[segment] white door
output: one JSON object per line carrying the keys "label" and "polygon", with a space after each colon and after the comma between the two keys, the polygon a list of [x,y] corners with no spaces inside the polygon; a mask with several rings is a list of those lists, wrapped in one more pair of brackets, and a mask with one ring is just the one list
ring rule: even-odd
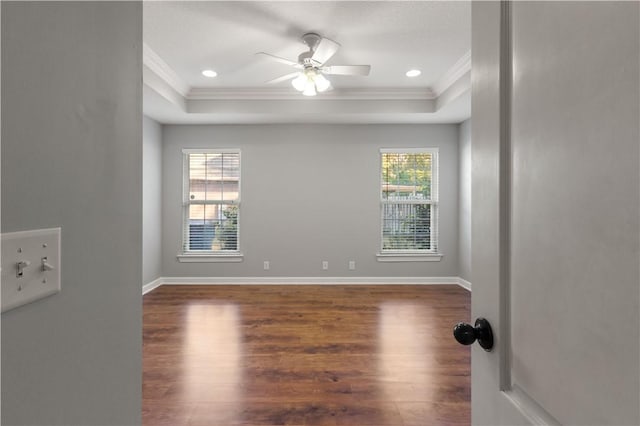
{"label": "white door", "polygon": [[472,6],[472,192],[472,318],[485,317],[493,327],[495,347],[488,353],[475,343],[472,350],[472,424],[499,425],[530,424],[595,425],[640,425],[639,273],[640,203],[640,105],[639,39],[640,3],[634,2],[474,2]]}

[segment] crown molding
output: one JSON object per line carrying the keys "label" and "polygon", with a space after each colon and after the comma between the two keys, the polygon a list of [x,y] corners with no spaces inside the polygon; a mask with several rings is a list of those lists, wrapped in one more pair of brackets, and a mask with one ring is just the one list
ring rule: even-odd
{"label": "crown molding", "polygon": [[472,73],[468,72],[463,75],[438,96],[436,104],[436,108],[440,109],[453,101],[464,94],[470,92],[471,88],[471,74]]}
{"label": "crown molding", "polygon": [[159,78],[163,80],[174,90],[182,96],[186,97],[190,90],[190,86],[184,82],[172,68],[155,52],[145,43],[143,41],[143,64],[156,74]]}
{"label": "crown molding", "polygon": [[471,71],[471,52],[470,50],[464,54],[431,88],[432,92],[438,97],[467,74]]}
{"label": "crown molding", "polygon": [[186,104],[184,96],[178,92],[167,82],[147,66],[143,64],[143,81],[145,86],[150,88],[171,103],[177,106],[182,110],[186,110]]}
{"label": "crown molding", "polygon": [[[429,88],[412,87],[410,88],[342,88],[325,92],[314,98],[305,98],[313,101],[332,100],[435,100],[435,95]],[[269,88],[232,88],[228,89],[220,88],[192,88],[186,96],[186,100],[301,100],[301,94],[293,89]]]}

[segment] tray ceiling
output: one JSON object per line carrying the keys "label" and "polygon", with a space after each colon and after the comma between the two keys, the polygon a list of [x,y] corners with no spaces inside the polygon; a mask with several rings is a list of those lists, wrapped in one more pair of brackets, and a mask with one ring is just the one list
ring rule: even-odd
{"label": "tray ceiling", "polygon": [[[365,122],[459,122],[470,116],[470,2],[396,1],[301,1],[297,2],[275,1],[256,2],[242,1],[223,2],[219,1],[186,2],[144,1],[144,110],[146,115],[166,123]],[[328,64],[371,64],[371,74],[367,77],[329,76],[334,90],[309,99],[296,92],[288,81],[273,85],[264,84],[267,80],[296,71],[285,65],[254,54],[262,51],[294,60],[306,48],[299,38],[306,32],[316,32],[341,44],[341,48]],[[216,78],[205,78],[200,72],[211,68],[219,74]],[[404,75],[410,69],[421,69],[422,75],[410,79]]]}

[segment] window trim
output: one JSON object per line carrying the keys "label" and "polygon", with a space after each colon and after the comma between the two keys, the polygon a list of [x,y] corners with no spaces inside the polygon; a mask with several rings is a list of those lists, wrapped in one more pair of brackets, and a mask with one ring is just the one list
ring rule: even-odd
{"label": "window trim", "polygon": [[189,252],[178,254],[177,258],[180,263],[225,263],[242,262],[245,256],[240,252],[235,252],[235,251],[228,254],[218,254],[215,252],[211,252],[207,254],[198,254],[193,252]]}
{"label": "window trim", "polygon": [[[380,222],[379,223],[380,240],[379,250],[376,255],[378,262],[415,262],[440,261],[444,255],[440,252],[439,237],[439,147],[422,147],[420,148],[381,148],[378,161]],[[428,153],[432,155],[432,163],[431,196],[429,202],[422,202],[418,200],[408,200],[402,203],[392,202],[383,198],[383,154],[387,153],[410,154]],[[430,226],[432,234],[430,235],[435,235],[436,249],[384,249],[384,213],[383,206],[386,204],[413,204],[430,205],[432,209]]]}
{"label": "window trim", "polygon": [[[181,153],[183,166],[182,175],[182,201],[181,206],[182,210],[181,245],[181,249],[177,256],[177,260],[182,263],[221,262],[239,262],[243,261],[244,256],[240,249],[241,221],[241,209],[240,209],[242,193],[242,156],[240,148],[217,148],[213,149],[209,148],[183,148]],[[192,204],[189,198],[189,171],[188,154],[228,154],[237,154],[239,159],[239,169],[238,196],[237,200],[229,201],[224,203],[225,204],[238,206],[237,229],[237,250],[185,250],[185,238],[187,235],[186,228],[188,225],[188,206]],[[204,205],[213,204],[219,205],[223,203],[203,201],[205,202],[195,203]]]}

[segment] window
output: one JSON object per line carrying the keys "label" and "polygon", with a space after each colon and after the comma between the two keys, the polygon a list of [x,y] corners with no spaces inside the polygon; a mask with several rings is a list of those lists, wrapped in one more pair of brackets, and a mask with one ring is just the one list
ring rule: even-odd
{"label": "window", "polygon": [[[381,231],[382,237],[381,256],[393,254],[406,255],[416,254],[421,255],[438,253],[437,225],[438,211],[438,151],[434,148],[428,149],[407,149],[381,150]],[[439,259],[412,259],[408,258],[403,260],[440,260]]]}
{"label": "window", "polygon": [[184,160],[183,241],[183,255],[203,256],[230,255],[239,254],[240,180],[240,150],[183,150]]}

